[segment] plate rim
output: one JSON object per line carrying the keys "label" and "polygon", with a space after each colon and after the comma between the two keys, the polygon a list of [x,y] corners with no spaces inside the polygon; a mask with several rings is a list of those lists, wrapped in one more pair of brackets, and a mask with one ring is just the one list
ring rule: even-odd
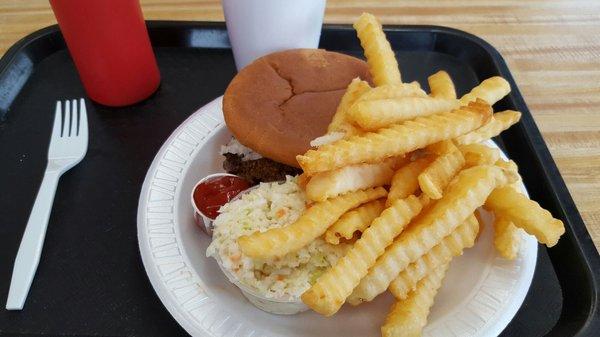
{"label": "plate rim", "polygon": [[[168,290],[161,278],[158,266],[153,259],[150,245],[146,218],[149,199],[150,187],[161,161],[161,157],[172,147],[174,142],[184,129],[202,114],[207,114],[214,105],[218,105],[217,110],[222,110],[222,96],[219,96],[199,108],[181,123],[167,138],[154,157],[146,173],[142,186],[138,202],[137,223],[137,231],[138,247],[144,268],[152,287],[164,306],[171,315],[186,332],[194,336],[216,336],[199,326],[189,312],[182,309],[180,304],[173,298],[173,294]],[[531,270],[522,281],[528,285],[517,289],[517,294],[512,296],[514,305],[499,313],[495,319],[486,322],[480,330],[497,335],[508,325],[521,307],[530,288],[537,263],[537,255],[538,247],[536,241],[535,248],[531,253],[535,258],[530,266]],[[204,283],[191,266],[190,260],[185,250],[180,248],[179,253],[183,264],[192,271],[190,275],[192,280],[200,286]],[[190,152],[190,157],[206,143],[207,136],[224,127],[225,123],[221,122],[210,129],[207,133]],[[176,224],[176,216],[172,220],[175,242],[179,241],[179,233]],[[182,178],[189,167],[189,163],[185,162],[181,171]],[[173,202],[171,214],[177,214],[177,204]],[[177,182],[173,192],[173,199],[177,193],[177,187],[181,184]],[[206,299],[206,290],[200,289]],[[506,154],[501,150],[502,157],[507,158]],[[526,191],[525,186],[521,183],[522,187]],[[530,240],[524,241],[525,245]],[[496,146],[494,142],[489,140]]]}
{"label": "plate rim", "polygon": [[[137,220],[137,230],[138,248],[144,269],[154,291],[159,298],[162,304],[182,328],[189,334],[194,336],[200,333],[204,336],[208,336],[205,331],[199,331],[196,327],[187,313],[182,313],[179,307],[179,304],[174,301],[171,295],[168,291],[162,284],[156,268],[156,264],[152,263],[149,250],[149,239],[144,227],[147,225],[145,220],[146,208],[148,202],[147,197],[150,191],[150,181],[154,178],[151,176],[155,173],[160,161],[160,156],[163,155],[181,130],[208,107],[221,101],[223,96],[219,96],[199,108],[195,111],[173,130],[169,136],[163,143],[155,155],[145,175],[138,201]],[[181,251],[185,262],[189,264],[189,260],[185,252]],[[176,205],[173,205],[173,214],[176,214],[175,209]],[[196,275],[192,274],[192,278],[198,278]],[[174,221],[172,226],[176,228]],[[202,145],[201,142],[198,147]]]}

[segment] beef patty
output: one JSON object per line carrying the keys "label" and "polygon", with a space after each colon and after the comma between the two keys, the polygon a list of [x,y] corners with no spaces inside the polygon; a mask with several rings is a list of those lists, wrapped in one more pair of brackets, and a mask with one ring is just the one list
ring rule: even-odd
{"label": "beef patty", "polygon": [[241,155],[229,153],[224,153],[225,159],[223,166],[224,170],[229,173],[237,175],[247,180],[253,185],[255,185],[261,182],[284,181],[286,175],[294,176],[302,173],[302,170],[297,168],[280,163],[267,158],[261,158],[253,160],[247,160],[243,161]]}

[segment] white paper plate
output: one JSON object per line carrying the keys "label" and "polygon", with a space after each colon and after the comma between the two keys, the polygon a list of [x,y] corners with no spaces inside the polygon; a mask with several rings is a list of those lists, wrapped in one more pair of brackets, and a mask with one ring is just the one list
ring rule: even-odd
{"label": "white paper plate", "polygon": [[[211,240],[194,223],[189,196],[194,185],[202,176],[221,171],[222,158],[219,154],[220,146],[228,141],[231,135],[224,124],[221,107],[222,99],[218,98],[197,111],[175,130],[157,154],[147,173],[140,196],[138,211],[138,238],[140,251],[147,274],[157,294],[165,306],[182,327],[193,336],[361,336],[380,336],[380,327],[393,301],[390,294],[379,296],[375,301],[356,307],[346,306],[330,319],[310,311],[290,316],[282,316],[266,313],[256,308],[245,299],[236,287],[229,283],[213,259],[205,257],[205,250]],[[497,336],[511,320],[521,305],[531,283],[537,258],[537,241],[525,234],[519,256],[515,261],[508,261],[499,257],[494,250],[492,242],[493,230],[488,216],[477,244],[453,261],[442,288],[437,296],[424,332],[424,336]]]}

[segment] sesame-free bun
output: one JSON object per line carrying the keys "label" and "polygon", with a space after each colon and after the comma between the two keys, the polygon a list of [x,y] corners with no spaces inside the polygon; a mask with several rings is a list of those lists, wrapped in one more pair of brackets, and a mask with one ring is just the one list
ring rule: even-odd
{"label": "sesame-free bun", "polygon": [[318,49],[293,49],[274,53],[261,57],[241,70],[230,83],[223,97],[223,110],[226,124],[235,137],[243,144],[267,158],[292,166],[299,167],[295,157],[306,152],[310,147],[309,141],[326,133],[327,127],[346,88],[353,78],[360,77],[366,80],[370,80],[367,65],[364,61],[347,55]]}

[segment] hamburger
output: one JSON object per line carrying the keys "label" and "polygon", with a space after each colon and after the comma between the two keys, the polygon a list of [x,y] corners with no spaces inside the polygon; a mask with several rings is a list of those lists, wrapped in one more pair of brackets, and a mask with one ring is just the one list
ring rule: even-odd
{"label": "hamburger", "polygon": [[241,70],[231,82],[225,92],[223,100],[223,111],[226,124],[234,136],[231,142],[223,147],[221,152],[225,157],[224,168],[227,172],[241,176],[254,183],[268,181],[284,180],[286,175],[295,175],[301,172],[295,156],[304,153],[310,148],[310,141],[324,134],[349,83],[357,77],[370,82],[370,77],[367,64],[362,60],[347,55],[320,49],[295,49],[277,52],[261,57]]}

